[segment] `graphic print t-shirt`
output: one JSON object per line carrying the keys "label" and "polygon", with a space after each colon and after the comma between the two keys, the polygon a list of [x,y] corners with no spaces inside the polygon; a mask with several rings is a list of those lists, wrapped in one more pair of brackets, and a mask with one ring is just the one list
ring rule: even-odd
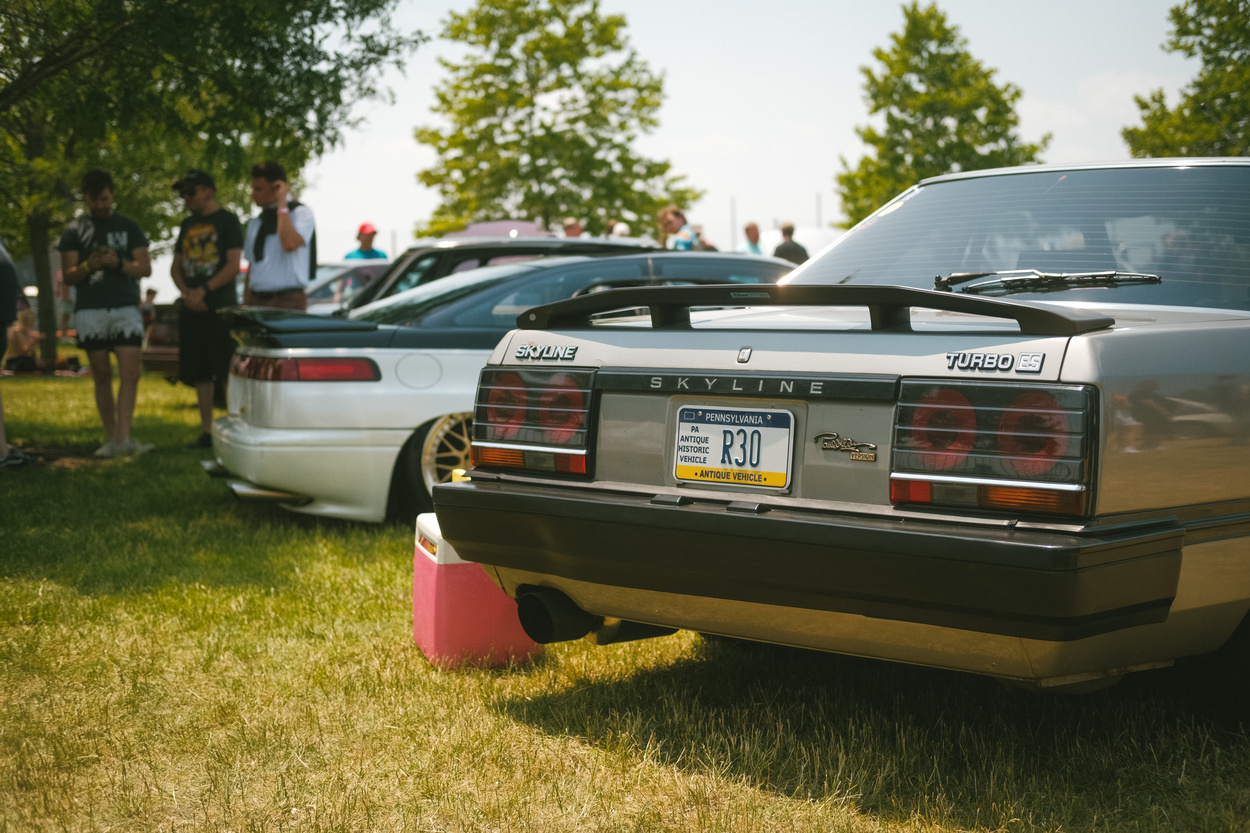
{"label": "graphic print t-shirt", "polygon": [[[192,288],[204,285],[226,264],[228,250],[241,249],[243,244],[242,227],[236,215],[224,208],[206,216],[191,216],[184,220],[181,226],[175,250],[182,255],[182,267],[187,285]],[[209,308],[215,310],[238,303],[234,280],[210,291],[205,300]]]}
{"label": "graphic print t-shirt", "polygon": [[119,269],[106,268],[95,271],[76,285],[76,309],[102,309],[138,306],[140,299],[139,280],[126,275],[120,269],[121,264],[134,260],[134,250],[148,247],[149,241],[133,220],[115,212],[105,219],[94,219],[88,214],[81,215],[69,224],[57,247],[60,252],[77,251],[80,264],[84,264],[97,247],[111,248],[117,253]]}

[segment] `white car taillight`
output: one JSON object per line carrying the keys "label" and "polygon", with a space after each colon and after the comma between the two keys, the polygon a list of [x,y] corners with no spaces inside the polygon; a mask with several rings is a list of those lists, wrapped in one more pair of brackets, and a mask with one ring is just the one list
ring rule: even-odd
{"label": "white car taillight", "polygon": [[382,378],[378,366],[371,359],[351,357],[274,357],[237,355],[233,358],[230,373],[239,377],[264,381],[378,381]]}
{"label": "white car taillight", "polygon": [[1084,516],[1090,511],[1094,437],[1095,389],[1083,386],[1073,386],[909,380],[902,383],[894,434],[890,496],[893,504],[917,504]]}
{"label": "white car taillight", "polygon": [[486,368],[481,374],[474,418],[474,434],[471,455],[474,467],[519,469],[566,474],[588,474],[587,457],[593,378],[591,371]]}

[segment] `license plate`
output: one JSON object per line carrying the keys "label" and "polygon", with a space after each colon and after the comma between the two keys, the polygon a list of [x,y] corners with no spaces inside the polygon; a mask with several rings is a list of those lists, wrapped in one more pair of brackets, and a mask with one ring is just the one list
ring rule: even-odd
{"label": "license plate", "polygon": [[761,487],[781,489],[788,486],[791,466],[793,415],[785,410],[684,406],[679,409],[676,431],[674,474],[677,481]]}

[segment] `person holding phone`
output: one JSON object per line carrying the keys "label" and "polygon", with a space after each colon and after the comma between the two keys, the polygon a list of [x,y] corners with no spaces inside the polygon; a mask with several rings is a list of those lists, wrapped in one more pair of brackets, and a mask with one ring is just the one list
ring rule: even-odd
{"label": "person holding phone", "polygon": [[[140,375],[143,322],[140,307],[140,279],[152,275],[148,240],[135,221],[114,211],[115,182],[108,171],[97,169],[86,172],[82,180],[82,195],[88,211],[72,221],[58,242],[64,283],[77,287],[74,320],[78,346],[87,353],[95,390],[95,399],[107,439],[94,455],[103,458],[138,455],[154,447],[136,440],[130,434]],[[110,352],[117,356],[119,387],[114,398]]]}
{"label": "person holding phone", "polygon": [[290,191],[285,168],[277,162],[267,160],[252,167],[252,197],[255,204],[262,209],[260,215],[249,220],[246,227],[242,254],[250,263],[244,290],[244,305],[249,306],[263,306],[302,311],[307,309],[306,289],[316,268],[316,232],[314,215],[308,206],[290,198]]}

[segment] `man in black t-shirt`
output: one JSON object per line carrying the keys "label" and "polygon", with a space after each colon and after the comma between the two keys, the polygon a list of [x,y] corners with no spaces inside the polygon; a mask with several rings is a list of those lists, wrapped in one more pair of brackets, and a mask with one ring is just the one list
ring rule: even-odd
{"label": "man in black t-shirt", "polygon": [[[78,346],[87,353],[95,390],[95,399],[108,440],[94,454],[103,458],[134,455],[150,450],[153,446],[132,439],[130,432],[141,369],[142,321],[139,281],[152,273],[147,238],[133,220],[113,211],[115,185],[109,172],[97,169],[85,173],[82,182],[83,197],[89,211],[70,223],[59,242],[64,283],[76,287],[75,318]],[[110,351],[117,355],[119,386],[114,400]]]}
{"label": "man in black t-shirt", "polygon": [[172,186],[180,193],[191,216],[182,222],[170,274],[182,293],[179,314],[179,379],[196,388],[201,420],[201,435],[188,446],[194,448],[212,448],[211,433],[215,386],[225,386],[234,345],[229,329],[216,311],[237,304],[235,280],[240,268],[243,240],[241,224],[235,215],[217,204],[213,177],[203,171],[192,170]]}
{"label": "man in black t-shirt", "polygon": [[784,241],[775,248],[773,256],[791,261],[797,265],[801,265],[809,259],[809,254],[803,246],[792,239],[795,229],[793,223],[786,222],[782,224],[781,231]]}

